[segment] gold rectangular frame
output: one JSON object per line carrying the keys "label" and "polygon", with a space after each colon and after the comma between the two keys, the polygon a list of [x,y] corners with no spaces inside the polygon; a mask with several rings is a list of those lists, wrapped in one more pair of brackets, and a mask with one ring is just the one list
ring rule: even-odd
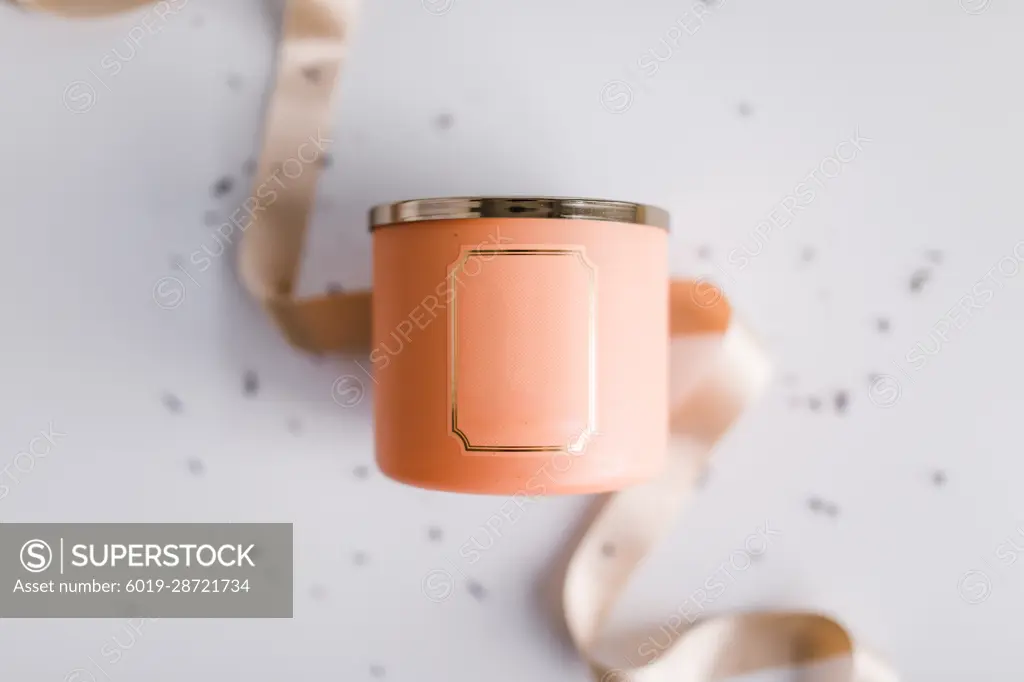
{"label": "gold rectangular frame", "polygon": [[458,344],[457,286],[453,282],[449,311],[450,381],[450,397],[451,431],[462,443],[467,452],[519,452],[523,453],[564,452],[575,455],[581,453],[590,439],[597,433],[596,428],[596,268],[586,257],[584,246],[569,249],[541,248],[481,248],[464,249],[459,259],[451,268],[448,277],[453,278],[460,272],[470,257],[483,255],[496,256],[574,256],[587,271],[589,281],[588,314],[588,425],[576,438],[563,445],[511,446],[488,446],[471,444],[468,437],[458,426],[457,388]]}

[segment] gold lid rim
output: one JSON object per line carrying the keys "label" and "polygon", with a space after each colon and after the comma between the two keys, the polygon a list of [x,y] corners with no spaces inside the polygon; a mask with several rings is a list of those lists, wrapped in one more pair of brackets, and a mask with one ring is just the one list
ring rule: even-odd
{"label": "gold lid rim", "polygon": [[654,206],[614,200],[565,197],[452,197],[409,200],[375,206],[370,211],[370,230],[396,224],[434,220],[449,220],[483,218],[515,218],[593,220],[651,226],[669,230],[669,213],[664,209]]}

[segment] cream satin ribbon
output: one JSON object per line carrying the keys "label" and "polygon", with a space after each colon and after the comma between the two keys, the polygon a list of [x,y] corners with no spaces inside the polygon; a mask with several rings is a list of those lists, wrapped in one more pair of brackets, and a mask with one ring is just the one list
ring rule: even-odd
{"label": "cream satin ribbon", "polygon": [[[729,304],[715,287],[698,281],[671,282],[672,459],[667,472],[651,482],[611,495],[571,558],[564,584],[564,612],[570,636],[599,682],[710,682],[762,669],[789,666],[846,656],[849,663],[836,677],[837,682],[892,682],[899,678],[878,659],[863,652],[839,623],[823,614],[792,612],[751,612],[712,616],[684,629],[675,624],[673,641],[656,659],[634,669],[615,669],[597,660],[594,651],[607,616],[635,569],[668,531],[693,490],[716,443],[760,392],[770,374],[767,361],[754,339],[734,320]],[[371,292],[350,292],[298,299],[294,293],[300,269],[305,233],[314,203],[319,167],[313,165],[278,190],[273,201],[256,201],[253,221],[239,247],[238,265],[245,288],[262,304],[293,345],[307,352],[366,353],[370,344]],[[258,177],[269,178],[308,140],[329,130],[331,98],[346,52],[357,0],[287,0],[283,34],[278,54],[276,83],[267,114]],[[22,6],[74,17],[100,17],[152,4],[152,0],[14,0]],[[609,543],[617,549],[610,557],[604,549]]]}

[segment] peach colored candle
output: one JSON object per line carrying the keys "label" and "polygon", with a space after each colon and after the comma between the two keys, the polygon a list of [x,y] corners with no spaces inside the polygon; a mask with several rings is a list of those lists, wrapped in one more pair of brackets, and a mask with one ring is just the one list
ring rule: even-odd
{"label": "peach colored candle", "polygon": [[425,488],[476,493],[537,495],[609,491],[651,478],[660,471],[666,457],[668,325],[667,214],[658,209],[629,203],[579,199],[460,199],[413,200],[373,210],[373,336],[370,358],[376,383],[375,404],[377,464],[392,479]]}

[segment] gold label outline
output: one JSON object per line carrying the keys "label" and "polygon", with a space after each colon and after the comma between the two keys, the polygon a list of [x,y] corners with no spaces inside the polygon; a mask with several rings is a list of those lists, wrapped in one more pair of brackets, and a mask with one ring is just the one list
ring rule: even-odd
{"label": "gold label outline", "polygon": [[586,428],[574,439],[563,445],[511,446],[483,446],[470,444],[468,435],[458,427],[457,390],[458,340],[457,287],[452,285],[451,301],[449,306],[450,420],[451,434],[459,439],[467,452],[508,452],[521,453],[564,452],[575,455],[582,453],[587,443],[597,432],[596,403],[596,266],[587,259],[584,246],[579,246],[571,249],[481,248],[463,249],[459,259],[449,269],[449,277],[454,278],[472,256],[574,256],[587,271],[589,283],[588,308],[588,422]]}

